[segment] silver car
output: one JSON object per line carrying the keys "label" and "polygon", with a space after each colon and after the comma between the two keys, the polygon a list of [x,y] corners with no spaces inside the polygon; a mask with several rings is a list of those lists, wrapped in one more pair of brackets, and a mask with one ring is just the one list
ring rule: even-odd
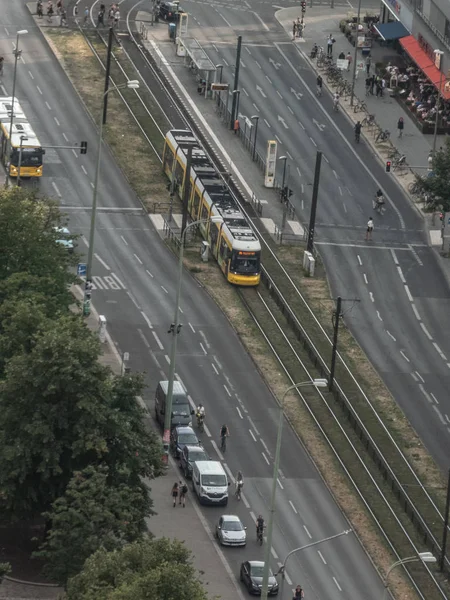
{"label": "silver car", "polygon": [[246,528],[238,517],[234,515],[222,515],[219,520],[218,524],[216,526],[216,535],[219,541],[222,545],[237,546],[246,546]]}

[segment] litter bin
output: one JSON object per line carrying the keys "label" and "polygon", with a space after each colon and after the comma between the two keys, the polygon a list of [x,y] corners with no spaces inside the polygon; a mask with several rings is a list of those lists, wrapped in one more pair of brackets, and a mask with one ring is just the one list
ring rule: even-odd
{"label": "litter bin", "polygon": [[175,39],[176,31],[176,24],[174,23],[169,23],[168,27],[169,37],[171,39]]}

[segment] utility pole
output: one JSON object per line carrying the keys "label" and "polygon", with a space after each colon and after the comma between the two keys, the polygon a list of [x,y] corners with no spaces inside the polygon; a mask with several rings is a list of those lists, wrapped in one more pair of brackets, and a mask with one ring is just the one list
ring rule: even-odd
{"label": "utility pole", "polygon": [[108,43],[106,65],[105,75],[104,98],[103,111],[102,122],[104,126],[106,124],[107,116],[108,94],[110,73],[111,59],[112,50],[113,34],[113,28],[110,26],[109,31]]}
{"label": "utility pole", "polygon": [[186,228],[188,215],[188,207],[190,187],[191,161],[192,163],[192,147],[189,147],[187,151],[186,166],[184,184],[183,192],[182,215],[182,220],[181,234],[182,236]]}
{"label": "utility pole", "polygon": [[444,518],[444,525],[442,543],[441,554],[439,563],[440,571],[443,572],[446,554],[447,537],[449,517],[450,501],[450,468],[449,470],[446,504]]}
{"label": "utility pole", "polygon": [[339,323],[341,315],[341,308],[342,298],[338,295],[336,305],[336,310],[334,313],[334,330],[332,351],[331,364],[330,368],[329,391],[332,391],[334,380],[335,369],[337,350],[338,337],[339,327]]}
{"label": "utility pole", "polygon": [[312,201],[308,234],[307,247],[308,252],[312,253],[314,248],[314,241],[315,227],[316,213],[318,198],[318,194],[320,175],[322,152],[318,151],[317,150],[316,159],[314,181],[313,186]]}
{"label": "utility pole", "polygon": [[234,81],[232,106],[231,115],[230,129],[233,129],[234,123],[236,116],[236,110],[237,94],[234,92],[237,92],[239,83],[239,78],[240,60],[241,54],[242,36],[238,36],[237,41],[236,59],[235,72],[235,76]]}

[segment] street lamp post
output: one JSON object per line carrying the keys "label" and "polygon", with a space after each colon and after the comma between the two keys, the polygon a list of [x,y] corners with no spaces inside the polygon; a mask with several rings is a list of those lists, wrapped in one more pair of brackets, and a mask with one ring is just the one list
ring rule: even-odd
{"label": "street lamp post", "polygon": [[334,539],[348,534],[352,532],[352,528],[348,530],[345,530],[339,533],[302,546],[294,549],[287,554],[283,563],[280,567],[276,575],[281,574],[282,578],[282,582],[280,592],[279,594],[282,599],[283,597],[283,592],[285,577],[286,564],[288,559],[294,554],[298,552]]}
{"label": "street lamp post", "polygon": [[253,161],[255,161],[256,149],[257,135],[258,129],[259,117],[258,115],[255,115],[251,116],[251,121],[255,121],[255,129],[253,145],[252,158]]}
{"label": "street lamp post", "polygon": [[438,49],[433,51],[436,58],[439,57],[439,66],[440,76],[438,92],[437,100],[436,105],[436,111],[434,132],[433,143],[433,159],[436,151],[437,139],[438,124],[439,116],[439,108],[441,96],[442,86],[442,81],[443,75],[441,65],[440,63],[442,55],[445,53]]}
{"label": "street lamp post", "polygon": [[17,185],[19,187],[21,186],[20,169],[21,169],[22,159],[23,141],[28,140],[28,139],[25,135],[21,135],[20,138],[20,144],[19,151],[18,164]]}
{"label": "street lamp post", "polygon": [[[15,92],[16,87],[17,67],[18,60],[21,53],[19,49],[19,37],[28,33],[26,29],[17,31],[16,40],[16,47],[14,51],[15,61],[13,75],[12,100],[11,113],[9,129],[9,150],[10,154],[12,150],[12,140],[11,142],[13,128],[14,116]],[[8,175],[5,181],[5,187],[8,187]]]}
{"label": "street lamp post", "polygon": [[[239,119],[239,110],[240,94],[240,90],[234,90],[232,93],[236,100],[232,102],[235,104],[235,119]],[[234,124],[233,122],[233,126],[234,128]]]}
{"label": "street lamp post", "polygon": [[280,161],[284,161],[283,170],[282,181],[282,185],[281,187],[282,193],[281,197],[283,198],[283,193],[285,184],[286,170],[287,160],[287,156],[282,156],[278,158]]}
{"label": "street lamp post", "polygon": [[[94,249],[96,213],[97,207],[98,184],[100,167],[102,142],[103,120],[101,117],[99,127],[99,137],[96,164],[91,215],[87,264],[86,273],[86,279],[83,304],[83,315],[87,317],[90,313],[90,308],[92,284],[92,266]],[[111,87],[102,95],[102,110],[106,97],[110,92],[126,88],[135,89],[139,88],[139,80],[130,80],[124,84]]]}
{"label": "street lamp post", "polygon": [[223,222],[222,217],[216,216],[209,219],[202,219],[191,222],[185,228],[180,237],[180,243],[178,267],[178,279],[176,292],[174,318],[169,330],[172,335],[172,340],[170,354],[169,372],[168,387],[165,410],[164,421],[163,446],[164,450],[163,461],[167,464],[170,441],[170,431],[172,410],[173,388],[175,376],[177,343],[177,340],[181,327],[179,320],[180,304],[183,270],[184,246],[187,232],[189,229],[202,223],[219,223]]}
{"label": "street lamp post", "polygon": [[268,596],[268,583],[270,567],[270,560],[272,544],[272,538],[275,510],[275,506],[279,466],[280,461],[282,433],[284,414],[284,402],[288,393],[299,388],[311,386],[318,387],[327,387],[327,379],[315,379],[313,380],[292,385],[286,389],[282,397],[279,407],[279,413],[278,426],[272,483],[269,519],[267,529],[267,541],[264,560],[264,568],[261,592],[261,600],[267,600]]}
{"label": "street lamp post", "polygon": [[281,161],[284,161],[283,169],[282,182],[280,193],[280,200],[283,204],[282,209],[283,210],[282,215],[282,220],[281,229],[282,235],[284,232],[286,223],[287,215],[287,194],[285,194],[286,167],[287,165],[287,156],[282,156],[278,159]]}
{"label": "street lamp post", "polygon": [[431,552],[422,552],[418,554],[418,555],[401,559],[393,563],[388,570],[385,577],[384,582],[384,587],[383,600],[386,600],[388,591],[388,579],[390,574],[394,568],[413,562],[421,561],[425,563],[432,563],[436,562],[436,559]]}
{"label": "street lamp post", "polygon": [[220,83],[222,83],[223,65],[224,66],[223,64],[219,64],[215,65],[216,69],[220,69],[219,82]]}

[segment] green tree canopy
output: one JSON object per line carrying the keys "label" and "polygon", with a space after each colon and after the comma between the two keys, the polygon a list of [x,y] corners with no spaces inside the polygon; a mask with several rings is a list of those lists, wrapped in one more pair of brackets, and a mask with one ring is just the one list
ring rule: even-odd
{"label": "green tree canopy", "polygon": [[47,320],[36,334],[28,351],[12,357],[6,367],[4,380],[0,382],[0,486],[1,492],[0,509],[16,517],[32,517],[48,509],[55,500],[63,494],[75,471],[80,471],[90,465],[107,464],[110,475],[118,483],[124,482],[124,467],[130,485],[140,486],[140,477],[151,477],[161,472],[161,453],[160,444],[155,435],[144,428],[142,411],[136,403],[135,394],[143,391],[142,377],[136,376],[116,378],[98,362],[100,349],[98,339],[86,327],[78,316],[69,314],[54,320]]}
{"label": "green tree canopy", "polygon": [[59,293],[75,280],[74,275],[69,272],[68,267],[76,263],[76,258],[68,253],[66,248],[56,242],[62,236],[54,229],[61,226],[62,218],[59,208],[56,203],[50,200],[40,199],[20,188],[0,191],[0,282],[15,273],[27,273],[31,275],[50,279],[53,286],[53,291]]}
{"label": "green tree canopy", "polygon": [[444,146],[435,153],[432,163],[433,175],[429,177],[418,178],[417,180],[422,191],[430,196],[431,202],[436,209],[441,209],[445,212],[450,212],[450,140],[446,138]]}
{"label": "green tree canopy", "polygon": [[87,560],[81,573],[70,580],[67,589],[67,600],[207,600],[207,595],[191,562],[191,554],[182,543],[176,540],[160,539],[156,540],[147,539],[124,546],[120,551],[108,552],[102,548]]}
{"label": "green tree canopy", "polygon": [[141,538],[145,528],[145,518],[152,514],[151,503],[147,489],[144,485],[131,487],[124,483],[112,486],[108,482],[108,469],[105,464],[95,467],[89,466],[81,472],[76,472],[67,487],[65,494],[54,502],[52,510],[44,515],[51,524],[51,529],[40,551],[34,554],[46,560],[45,573],[61,584],[66,584],[68,578],[80,572],[86,559],[101,547],[108,551],[119,549],[125,544]]}

